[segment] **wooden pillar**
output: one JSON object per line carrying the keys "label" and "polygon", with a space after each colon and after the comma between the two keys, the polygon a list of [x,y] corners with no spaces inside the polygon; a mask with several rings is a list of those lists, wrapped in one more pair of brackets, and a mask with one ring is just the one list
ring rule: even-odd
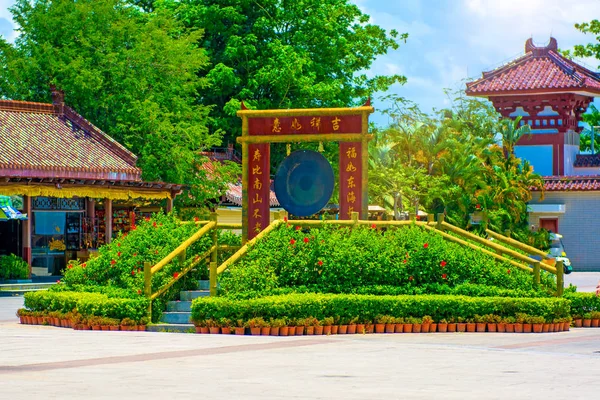
{"label": "wooden pillar", "polygon": [[91,198],[87,198],[86,200],[87,204],[86,210],[86,214],[88,218],[95,218],[95,200]]}
{"label": "wooden pillar", "polygon": [[107,198],[104,200],[105,204],[105,243],[107,244],[111,242],[112,240],[112,224],[113,220],[112,216],[113,212],[112,207],[112,200]]}
{"label": "wooden pillar", "polygon": [[[249,146],[247,142],[243,142],[242,145],[242,246],[248,241],[249,226],[248,215],[249,210],[248,199],[249,170],[248,172],[249,164]],[[242,116],[242,137],[248,136],[249,132],[249,124],[247,116]]]}
{"label": "wooden pillar", "polygon": [[28,263],[29,267],[29,277],[31,277],[32,268],[31,264],[32,260],[32,246],[31,242],[32,228],[32,222],[33,214],[32,216],[31,197],[29,196],[23,196],[23,213],[26,213],[28,218],[22,221],[22,258]]}
{"label": "wooden pillar", "polygon": [[166,213],[171,213],[173,209],[173,198],[171,197],[166,199]]}
{"label": "wooden pillar", "polygon": [[369,112],[362,112],[361,131],[362,136],[361,147],[361,187],[362,197],[361,195],[362,202],[360,210],[361,219],[368,220],[368,206],[369,202],[368,195],[368,162],[369,158],[368,147],[368,141],[367,137],[368,133],[368,120]]}

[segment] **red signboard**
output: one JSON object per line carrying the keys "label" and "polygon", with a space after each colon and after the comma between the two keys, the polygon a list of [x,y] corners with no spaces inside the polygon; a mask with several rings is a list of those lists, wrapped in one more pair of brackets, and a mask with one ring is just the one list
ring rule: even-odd
{"label": "red signboard", "polygon": [[247,197],[248,205],[247,210],[248,216],[248,239],[251,239],[270,224],[270,149],[269,144],[249,144],[248,181]]}
{"label": "red signboard", "polygon": [[275,117],[271,118],[265,117],[249,118],[249,135],[278,135],[311,134],[329,134],[352,133],[361,133],[362,123],[362,119],[361,115],[347,115],[343,116],[321,116]]}
{"label": "red signboard", "polygon": [[352,212],[356,212],[361,213],[362,207],[362,142],[342,143],[339,144],[339,175],[340,201],[339,219],[350,219]]}

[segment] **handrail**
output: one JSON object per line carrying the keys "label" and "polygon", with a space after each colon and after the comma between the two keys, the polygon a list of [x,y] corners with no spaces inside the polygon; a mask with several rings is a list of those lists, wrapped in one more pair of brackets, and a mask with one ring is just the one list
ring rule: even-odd
{"label": "handrail", "polygon": [[547,252],[545,252],[536,248],[520,242],[516,240],[487,229],[484,231],[490,236],[500,241],[510,245],[528,253],[538,255],[543,257],[543,259],[550,259],[553,257],[549,257]]}

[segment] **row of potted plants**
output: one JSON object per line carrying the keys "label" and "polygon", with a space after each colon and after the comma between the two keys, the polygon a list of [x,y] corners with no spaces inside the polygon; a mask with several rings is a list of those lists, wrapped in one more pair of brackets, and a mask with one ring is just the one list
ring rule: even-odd
{"label": "row of potted plants", "polygon": [[571,318],[557,318],[552,321],[547,321],[542,317],[520,313],[515,317],[508,317],[502,318],[496,315],[487,315],[465,320],[461,318],[435,321],[429,316],[400,318],[387,315],[378,315],[374,321],[365,323],[356,318],[341,324],[339,318],[328,317],[321,320],[311,317],[293,320],[294,319],[277,318],[266,321],[261,317],[252,318],[246,321],[242,320],[233,321],[226,318],[195,321],[196,333],[207,334],[239,334],[282,336],[307,335],[352,334],[385,333],[422,333],[445,332],[480,332],[535,333],[568,331],[571,323]]}
{"label": "row of potted plants", "polygon": [[577,315],[573,317],[574,325],[576,327],[600,327],[600,311],[593,311],[588,313],[584,313],[583,315]]}
{"label": "row of potted plants", "polygon": [[63,313],[54,312],[31,311],[24,309],[19,309],[17,312],[21,324],[40,325],[44,325],[68,328],[72,328],[76,330],[90,330],[125,331],[146,331],[147,318],[143,318],[138,321],[128,318],[119,319],[106,317],[97,316],[85,317],[76,312]]}

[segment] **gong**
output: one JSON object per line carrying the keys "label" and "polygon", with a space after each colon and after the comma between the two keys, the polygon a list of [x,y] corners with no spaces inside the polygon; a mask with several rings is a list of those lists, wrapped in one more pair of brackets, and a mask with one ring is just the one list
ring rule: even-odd
{"label": "gong", "polygon": [[334,184],[334,174],[331,166],[324,156],[317,152],[308,150],[299,150],[290,154],[279,166],[274,181],[274,191],[281,206],[292,215],[303,217],[313,215],[322,209],[329,201],[333,192]]}

